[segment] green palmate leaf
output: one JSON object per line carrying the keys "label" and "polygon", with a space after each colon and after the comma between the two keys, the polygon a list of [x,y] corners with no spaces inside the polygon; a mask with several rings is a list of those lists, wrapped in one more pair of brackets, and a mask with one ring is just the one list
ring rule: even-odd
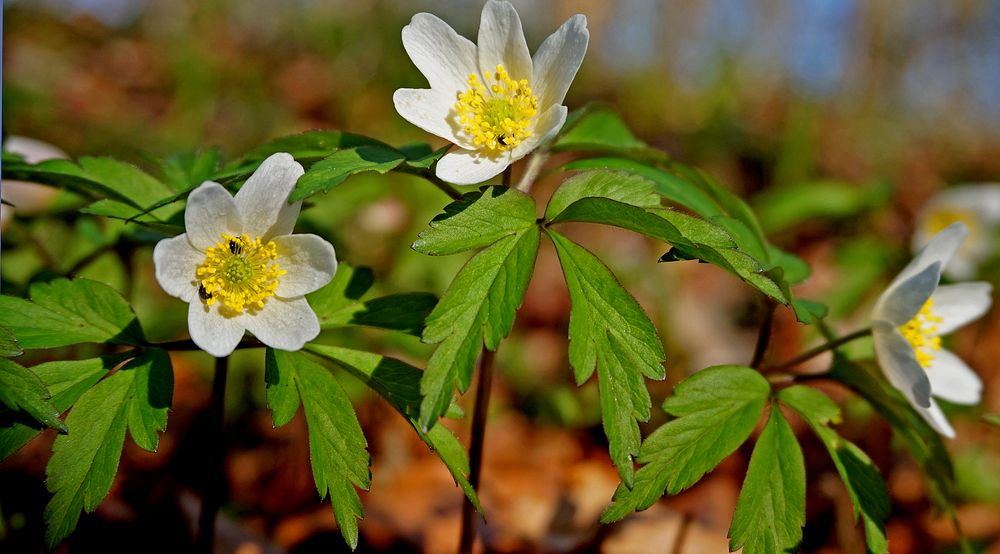
{"label": "green palmate leaf", "polygon": [[887,554],[888,547],[884,524],[889,515],[890,503],[887,489],[875,465],[860,448],[838,435],[828,424],[840,422],[840,411],[834,402],[817,390],[801,385],[795,385],[782,390],[778,395],[778,400],[798,412],[821,440],[829,453],[853,502],[856,522],[858,517],[862,518],[865,531],[868,551],[873,554]]}
{"label": "green palmate leaf", "polygon": [[5,404],[8,408],[25,412],[44,425],[66,432],[67,428],[59,418],[59,412],[50,402],[51,396],[43,381],[31,371],[16,363],[5,358],[0,358],[0,403]]}
{"label": "green palmate leaf", "polygon": [[437,303],[437,297],[429,293],[409,293],[395,294],[362,301],[362,297],[370,288],[373,283],[373,276],[369,268],[362,267],[357,269],[341,262],[333,280],[325,286],[307,296],[308,301],[320,320],[321,328],[327,329],[351,325],[359,325],[399,331],[417,336],[421,335],[425,320]]}
{"label": "green palmate leaf", "polygon": [[631,489],[633,477],[632,457],[639,453],[640,439],[638,421],[647,421],[650,415],[651,402],[642,377],[661,380],[666,376],[663,364],[665,357],[661,342],[651,321],[636,301],[620,284],[608,268],[590,252],[554,231],[548,230],[548,234],[555,246],[564,272],[572,304],[569,328],[570,345],[569,357],[578,385],[589,379],[597,367],[604,429],[609,440],[611,457],[626,485]]}
{"label": "green palmate leaf", "polygon": [[903,442],[922,470],[928,481],[930,497],[938,507],[954,516],[952,499],[954,495],[954,473],[950,458],[941,438],[909,404],[906,400],[879,375],[879,371],[873,362],[854,362],[838,354],[834,358],[834,363],[827,376],[847,386],[865,398],[890,425]]}
{"label": "green palmate leaf", "polygon": [[163,222],[176,216],[182,209],[180,205],[169,206],[187,197],[188,192],[166,198],[145,209],[140,209],[120,201],[107,199],[99,200],[81,209],[79,212],[122,220],[131,223],[135,223],[171,236],[175,236],[185,232],[184,225]]}
{"label": "green palmate leaf", "polygon": [[333,346],[308,344],[306,350],[333,362],[363,382],[385,399],[410,422],[418,435],[445,464],[457,483],[478,510],[482,511],[475,491],[467,479],[469,466],[463,445],[449,429],[442,425],[435,425],[426,433],[422,431],[419,419],[421,370],[396,359],[366,352]]}
{"label": "green palmate leaf", "polygon": [[[117,354],[99,358],[75,361],[60,361],[43,363],[32,367],[31,371],[41,379],[51,395],[50,401],[59,414],[64,412],[77,401],[82,394],[101,379],[107,372],[129,358],[130,354]],[[0,460],[7,458],[40,433],[41,427],[34,419],[14,416],[0,419]]]}
{"label": "green palmate leaf", "polygon": [[23,351],[11,329],[5,325],[0,325],[0,357],[16,357],[22,355]]}
{"label": "green palmate leaf", "polygon": [[48,490],[54,494],[45,510],[47,548],[52,549],[75,529],[81,510],[92,512],[107,495],[117,471],[126,428],[139,446],[154,452],[157,444],[157,431],[165,428],[172,392],[172,371],[168,355],[160,349],[151,349],[82,394],[65,421],[71,433],[57,437],[53,449],[53,454],[46,469]]}
{"label": "green palmate leaf", "polygon": [[456,384],[461,391],[467,390],[472,378],[474,364],[482,346],[495,351],[503,338],[509,334],[532,272],[540,238],[538,227],[533,225],[503,237],[477,254],[462,268],[427,319],[422,338],[424,342],[439,345],[429,360],[421,381],[421,393],[424,397],[420,411],[420,427],[425,430],[449,408]]}
{"label": "green palmate leaf", "polygon": [[412,247],[416,251],[430,255],[447,255],[483,247],[494,243],[502,238],[521,233],[528,228],[535,226],[535,205],[531,197],[512,188],[491,186],[466,195],[445,207],[444,212],[433,219],[428,229],[421,232]]}
{"label": "green palmate leaf", "polygon": [[771,389],[769,384],[758,372],[746,367],[729,365],[712,367],[702,370],[678,384],[672,396],[665,401],[663,409],[677,418],[655,430],[643,443],[638,460],[643,465],[636,474],[634,488],[619,486],[611,505],[601,517],[603,523],[620,520],[632,512],[648,508],[665,493],[673,495],[693,485],[747,439],[758,421]]}
{"label": "green palmate leaf", "polygon": [[602,169],[622,171],[648,179],[654,183],[656,192],[664,198],[686,208],[707,219],[717,216],[726,215],[715,202],[712,197],[701,189],[692,185],[679,176],[641,162],[622,158],[606,157],[580,159],[566,164],[562,169],[569,170]]}
{"label": "green palmate leaf", "polygon": [[769,419],[755,446],[729,531],[731,552],[743,547],[744,554],[769,554],[794,551],[801,541],[803,526],[805,522],[805,471],[802,453],[793,431],[777,406],[772,406]]}
{"label": "green palmate leaf", "polygon": [[4,164],[2,170],[4,178],[19,179],[67,188],[93,198],[99,199],[104,197],[117,200],[139,208],[145,208],[174,193],[169,187],[136,167],[110,158],[99,158],[83,157],[75,163],[67,160],[49,160],[33,165],[21,163]]}
{"label": "green palmate leaf", "polygon": [[273,420],[276,426],[286,423],[294,415],[300,400],[304,410],[308,428],[310,457],[314,478],[320,497],[324,498],[329,494],[334,513],[342,534],[353,550],[359,541],[357,521],[363,517],[361,502],[355,487],[367,490],[370,485],[369,457],[366,440],[348,397],[331,373],[302,354],[269,349],[266,355],[266,380],[268,388],[268,402],[273,411]]}
{"label": "green palmate leaf", "polygon": [[136,316],[127,302],[117,291],[102,283],[85,279],[57,279],[47,283],[35,283],[30,290],[31,300],[7,296],[0,296],[0,313],[6,314],[4,323],[16,336],[22,348],[48,348],[89,342],[139,345],[144,343],[143,334]]}
{"label": "green palmate leaf", "polygon": [[588,107],[576,112],[567,118],[567,123],[551,149],[555,151],[588,150],[610,151],[625,154],[630,154],[659,159],[666,159],[666,155],[649,147],[631,133],[627,126],[613,110],[605,107]]}
{"label": "green palmate leaf", "polygon": [[582,173],[569,179],[556,191],[546,210],[546,217],[551,224],[572,221],[606,224],[631,230],[671,244],[675,248],[662,261],[700,259],[726,269],[779,302],[788,303],[788,293],[782,290],[782,283],[764,271],[764,265],[740,249],[730,235],[729,228],[752,235],[742,223],[731,218],[715,218],[726,223],[728,228],[672,210],[660,208],[655,183],[646,178],[619,171],[596,170]]}
{"label": "green palmate leaf", "polygon": [[289,201],[301,200],[322,192],[328,191],[351,176],[362,172],[373,171],[383,174],[395,168],[407,158],[404,154],[393,148],[381,145],[366,145],[337,151],[313,165],[298,181]]}

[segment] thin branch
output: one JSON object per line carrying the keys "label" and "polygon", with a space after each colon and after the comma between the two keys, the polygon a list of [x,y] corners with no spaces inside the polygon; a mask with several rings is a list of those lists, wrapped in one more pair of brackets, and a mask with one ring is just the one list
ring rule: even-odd
{"label": "thin branch", "polygon": [[517,189],[526,194],[530,194],[532,188],[542,169],[550,156],[548,151],[537,151],[528,159],[523,173],[516,187]]}
{"label": "thin branch", "polygon": [[[483,347],[479,362],[479,374],[476,391],[469,452],[469,461],[470,465],[469,482],[478,495],[482,465],[482,455],[490,392],[492,381],[492,370],[494,353]],[[472,554],[476,534],[476,511],[471,501],[466,497],[463,500],[459,554]]]}
{"label": "thin branch", "polygon": [[769,346],[772,333],[773,322],[776,305],[774,301],[768,299],[764,301],[764,317],[762,321],[750,366],[755,369],[760,370],[760,369]]}
{"label": "thin branch", "polygon": [[778,372],[786,370],[796,366],[827,351],[833,350],[851,341],[870,335],[873,330],[869,327],[854,332],[818,346],[799,355],[787,361],[769,367],[765,367],[762,371],[767,372]]}
{"label": "thin branch", "polygon": [[428,169],[416,169],[408,167],[399,166],[396,171],[420,177],[428,181],[446,194],[454,200],[460,199],[463,195],[460,191],[450,184],[437,177],[433,172]]}
{"label": "thin branch", "polygon": [[225,476],[224,417],[225,392],[229,357],[216,358],[211,400],[208,415],[210,430],[206,468],[208,475],[204,482],[204,488],[194,552],[209,554],[214,551],[216,519],[218,511],[223,501]]}

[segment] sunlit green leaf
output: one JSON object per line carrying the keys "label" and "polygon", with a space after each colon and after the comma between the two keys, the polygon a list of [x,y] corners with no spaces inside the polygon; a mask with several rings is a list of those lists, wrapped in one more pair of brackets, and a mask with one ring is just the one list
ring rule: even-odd
{"label": "sunlit green leaf", "polygon": [[444,425],[435,425],[426,433],[422,431],[419,420],[419,413],[421,400],[420,389],[421,370],[399,360],[371,353],[334,346],[311,344],[306,345],[306,350],[332,361],[366,384],[373,390],[388,401],[413,427],[417,434],[446,465],[456,482],[478,509],[482,511],[475,491],[468,481],[469,464],[464,447],[454,434]]}
{"label": "sunlit green leaf", "polygon": [[[59,413],[64,412],[77,401],[82,394],[101,379],[109,371],[122,362],[126,360],[129,354],[118,354],[92,359],[48,362],[32,366],[31,371],[41,379],[51,395],[50,401]],[[8,413],[8,417],[0,419],[0,460],[4,459],[18,450],[41,432],[41,427],[34,419],[14,416]]]}
{"label": "sunlit green leaf", "polygon": [[420,412],[420,425],[425,431],[439,417],[445,413],[451,402],[456,385],[462,391],[467,390],[472,378],[474,364],[482,346],[495,351],[504,337],[509,334],[532,272],[539,244],[540,234],[537,226],[532,225],[501,238],[478,253],[462,268],[427,319],[422,338],[424,342],[439,345],[429,360],[421,382],[421,393],[424,397]]}
{"label": "sunlit green leaf", "polygon": [[8,314],[4,322],[16,336],[22,348],[46,348],[90,342],[124,344],[141,344],[145,341],[139,323],[130,305],[117,291],[100,282],[80,278],[72,280],[56,279],[47,283],[35,283],[30,290],[31,300],[7,296],[0,296],[0,313]]}
{"label": "sunlit green leaf", "polygon": [[109,198],[130,204],[138,208],[145,208],[174,193],[170,188],[153,177],[136,167],[111,158],[82,157],[76,163],[66,160],[48,160],[32,165],[21,162],[3,164],[2,171],[4,179],[17,179],[63,187],[96,199]]}
{"label": "sunlit green leaf", "polygon": [[373,171],[384,174],[397,166],[405,160],[405,155],[388,146],[370,145],[339,150],[312,165],[298,181],[288,201],[301,200],[322,192],[327,192],[351,176],[362,172]]}
{"label": "sunlit green leaf", "polygon": [[283,152],[288,153],[300,163],[308,167],[320,159],[328,157],[338,150],[372,145],[388,146],[378,140],[359,135],[330,130],[315,130],[302,133],[280,137],[257,147],[213,175],[213,180],[227,180],[245,178],[257,168],[263,160],[275,153]]}
{"label": "sunlit green leaf", "polygon": [[470,193],[445,207],[444,212],[433,219],[428,228],[421,232],[411,247],[416,251],[430,255],[447,255],[482,247],[492,244],[502,238],[518,234],[535,225],[535,205],[531,197],[517,190],[493,186]]}
{"label": "sunlit green leaf", "polygon": [[30,370],[6,358],[0,358],[0,402],[12,410],[24,411],[29,414],[39,422],[63,432],[68,431],[65,425],[59,418],[60,413],[50,402],[51,397],[50,393],[41,379]]}
{"label": "sunlit green leaf", "polygon": [[639,453],[640,437],[638,421],[648,421],[650,414],[651,402],[643,378],[662,379],[666,376],[663,364],[665,356],[661,342],[651,321],[636,301],[620,284],[608,268],[589,251],[550,229],[548,234],[556,248],[568,287],[572,306],[569,327],[570,346],[569,357],[578,385],[589,379],[597,367],[604,429],[609,440],[611,457],[626,485],[631,487],[633,476],[632,458]]}
{"label": "sunlit green leaf", "polygon": [[160,169],[163,176],[163,181],[175,191],[181,192],[190,190],[206,181],[211,180],[219,165],[221,157],[220,151],[216,148],[198,150],[190,150],[169,155],[160,162]]}
{"label": "sunlit green leaf", "polygon": [[[266,375],[269,403],[274,411],[275,425],[289,421],[295,410],[290,408],[300,400],[305,413],[308,430],[310,457],[315,484],[321,498],[330,497],[336,519],[342,534],[352,549],[356,548],[358,540],[357,521],[363,517],[362,505],[355,486],[367,490],[370,485],[369,457],[366,440],[349,399],[333,375],[326,369],[300,353],[268,349],[266,356]],[[294,402],[289,398],[294,395],[298,397]]]}
{"label": "sunlit green leaf", "polygon": [[674,495],[693,485],[747,439],[758,421],[771,389],[767,381],[756,371],[746,367],[728,365],[703,369],[680,383],[664,404],[663,409],[677,418],[663,425],[645,439],[637,461],[643,465],[636,473],[634,486],[630,489],[620,484],[614,496],[613,503],[600,518],[604,522],[620,520],[634,511],[647,509],[664,494]]}
{"label": "sunlit green leaf", "polygon": [[805,222],[824,218],[833,219],[856,215],[877,207],[890,198],[891,189],[886,182],[876,182],[862,185],[826,180],[801,182],[769,188],[764,192],[754,198],[753,202],[765,231],[769,233],[778,233]]}
{"label": "sunlit green leaf", "polygon": [[48,549],[52,549],[73,531],[82,510],[92,512],[102,501],[110,489],[116,473],[127,427],[137,444],[149,450],[156,450],[157,431],[164,428],[172,394],[172,371],[169,358],[163,350],[153,349],[142,355],[83,393],[65,420],[71,433],[57,437],[53,449],[53,454],[46,469],[46,487],[54,495],[46,507],[44,516],[47,526],[45,540]]}
{"label": "sunlit green leaf", "polygon": [[868,551],[873,554],[887,554],[888,547],[884,524],[889,515],[890,503],[887,489],[876,466],[860,448],[838,435],[828,424],[840,422],[840,411],[834,402],[818,390],[801,385],[794,385],[779,392],[778,399],[799,413],[821,440],[829,453],[842,479],[854,505],[855,521],[860,516],[863,520]]}
{"label": "sunlit green leaf", "polygon": [[801,541],[805,517],[805,470],[803,456],[795,435],[787,421],[776,406],[772,406],[769,419],[755,446],[738,500],[729,531],[731,552],[743,547],[744,554],[770,554],[794,551]]}
{"label": "sunlit green leaf", "polygon": [[23,350],[18,343],[17,339],[10,328],[5,325],[0,325],[0,357],[16,357],[23,354]]}
{"label": "sunlit green leaf", "polygon": [[627,153],[666,159],[666,155],[650,148],[643,142],[635,137],[617,114],[608,107],[588,107],[569,116],[562,132],[552,147],[555,151],[578,150],[594,150]]}

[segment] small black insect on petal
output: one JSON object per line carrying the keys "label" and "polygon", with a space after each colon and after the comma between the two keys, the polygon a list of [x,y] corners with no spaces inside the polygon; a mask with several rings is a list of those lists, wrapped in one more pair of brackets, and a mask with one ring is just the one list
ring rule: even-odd
{"label": "small black insect on petal", "polygon": [[235,240],[231,239],[228,244],[229,249],[232,254],[237,254],[241,252],[242,248],[239,243]]}
{"label": "small black insect on petal", "polygon": [[212,298],[212,293],[210,293],[205,289],[204,285],[200,285],[198,293],[199,293],[199,297],[203,300],[208,300]]}

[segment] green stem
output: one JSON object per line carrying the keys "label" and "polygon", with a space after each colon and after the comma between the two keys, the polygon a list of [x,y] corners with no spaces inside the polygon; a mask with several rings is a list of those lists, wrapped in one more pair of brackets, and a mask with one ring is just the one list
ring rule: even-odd
{"label": "green stem", "polygon": [[787,361],[769,367],[765,367],[762,371],[767,372],[777,372],[789,369],[802,363],[829,350],[833,350],[851,341],[870,335],[873,330],[870,328],[864,328],[816,347],[801,354]]}
{"label": "green stem", "polygon": [[459,190],[455,188],[450,184],[440,179],[430,169],[416,169],[405,167],[398,167],[396,171],[420,177],[428,181],[446,194],[454,200],[460,199],[463,195]]}
{"label": "green stem", "polygon": [[229,357],[216,358],[212,389],[211,402],[208,413],[208,425],[210,425],[206,470],[202,502],[195,545],[195,552],[209,554],[214,551],[216,517],[223,500],[225,476],[224,417],[224,406]]}
{"label": "green stem", "polygon": [[[469,482],[478,495],[482,466],[482,456],[485,434],[485,430],[492,379],[492,370],[494,353],[484,347],[481,352],[476,390],[469,451],[469,461],[470,465]],[[463,497],[459,554],[472,554],[476,534],[476,510],[469,498]]]}
{"label": "green stem", "polygon": [[774,301],[768,299],[764,301],[764,316],[762,321],[750,366],[755,369],[760,370],[762,364],[769,345],[772,333],[773,321],[776,305]]}

